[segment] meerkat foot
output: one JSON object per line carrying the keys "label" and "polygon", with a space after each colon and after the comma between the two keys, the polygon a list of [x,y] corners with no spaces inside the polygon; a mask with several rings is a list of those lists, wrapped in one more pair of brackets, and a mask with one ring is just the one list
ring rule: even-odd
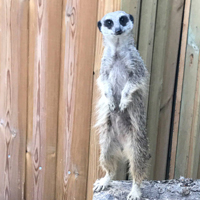
{"label": "meerkat foot", "polygon": [[95,192],[99,192],[106,189],[109,185],[110,179],[110,177],[108,176],[104,176],[106,177],[99,179],[101,180],[97,180],[94,184],[93,191]]}
{"label": "meerkat foot", "polygon": [[140,200],[141,196],[141,192],[140,189],[137,184],[133,184],[132,189],[128,196],[127,195],[127,200]]}

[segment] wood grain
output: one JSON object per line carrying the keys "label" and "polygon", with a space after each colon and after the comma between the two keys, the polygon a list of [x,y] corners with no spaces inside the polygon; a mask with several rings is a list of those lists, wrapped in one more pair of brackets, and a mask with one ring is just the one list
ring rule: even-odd
{"label": "wood grain", "polygon": [[62,199],[73,200],[73,199],[80,200],[86,199],[87,193],[87,179],[89,155],[89,146],[92,100],[92,87],[95,47],[97,10],[97,0],[80,1],[76,0],[68,0],[64,2],[63,11],[62,59],[61,68],[61,78],[60,96],[59,119],[58,155],[57,164],[57,176],[56,199],[58,200]]}
{"label": "wood grain", "polygon": [[166,57],[164,65],[163,83],[161,100],[160,105],[159,122],[158,126],[157,149],[156,156],[155,173],[154,178],[157,180],[161,180],[165,179],[166,175],[167,161],[169,142],[170,128],[171,124],[172,108],[173,99],[177,66],[178,57],[178,53],[181,34],[182,21],[184,2],[184,0],[173,0],[172,5],[171,12],[169,18],[169,30],[167,39],[166,50]]}
{"label": "wood grain", "polygon": [[15,199],[24,199],[25,168],[25,154],[27,107],[27,68],[28,48],[27,44],[28,40],[28,29],[27,25],[28,15],[28,1],[10,0],[8,1],[0,1],[0,181],[0,199],[4,200]]}
{"label": "wood grain", "polygon": [[196,112],[199,106],[198,99],[198,83],[197,85],[198,77],[199,54],[200,44],[199,29],[200,25],[199,20],[196,19],[200,16],[198,10],[200,6],[200,2],[196,0],[193,0],[191,4],[191,11],[189,23],[188,36],[186,53],[184,75],[183,82],[182,97],[180,113],[180,117],[178,137],[177,148],[176,162],[175,169],[175,177],[179,177],[180,175],[188,177],[191,177],[193,173],[192,171],[194,148],[196,141],[196,137],[200,134],[195,132],[199,129],[195,128],[199,126],[198,121],[198,115]]}
{"label": "wood grain", "polygon": [[[148,1],[142,1],[141,6],[140,22],[139,31],[138,49],[141,56],[143,60],[150,75],[151,76],[152,63],[153,53],[154,42],[155,30],[156,21],[157,5],[157,0],[150,0]],[[145,101],[146,108],[146,112],[147,114],[148,104],[148,99],[149,95],[147,95],[147,97]],[[150,79],[149,79],[147,84],[149,85],[150,83]]]}
{"label": "wood grain", "polygon": [[141,9],[140,22],[139,36],[138,49],[142,58],[143,58],[145,64],[149,72],[151,72],[153,50],[154,42],[155,27],[157,8],[157,0],[151,0],[147,1],[142,1]]}
{"label": "wood grain", "polygon": [[184,71],[185,63],[185,57],[187,42],[188,30],[189,22],[190,10],[191,0],[187,0],[185,1],[184,16],[183,25],[181,43],[181,49],[180,56],[179,67],[176,93],[175,111],[174,115],[173,128],[172,145],[170,163],[170,169],[169,178],[172,179],[174,178],[175,163],[176,157],[176,152],[178,137],[179,122],[180,116],[180,107],[182,95],[182,88]]}
{"label": "wood grain", "polygon": [[[99,157],[100,153],[99,140],[96,129],[94,127],[96,120],[95,108],[97,101],[99,97],[99,91],[97,87],[96,82],[97,78],[98,78],[101,65],[101,59],[103,54],[102,35],[98,30],[96,34],[95,53],[95,61],[94,65],[93,82],[93,87],[92,108],[91,124],[90,141],[89,162],[88,178],[87,189],[87,200],[92,200],[93,194],[93,184],[96,180],[97,179],[102,178],[104,174],[101,169],[99,165]],[[107,13],[115,11],[120,10],[121,4],[121,0],[113,0],[108,2],[105,0],[98,2],[98,12],[96,21],[98,21]],[[123,177],[124,173],[124,171],[122,175]]]}
{"label": "wood grain", "polygon": [[200,179],[200,157],[199,155],[199,159],[198,168],[197,179]]}
{"label": "wood grain", "polygon": [[162,93],[163,85],[163,77],[164,69],[166,58],[166,50],[168,34],[169,26],[169,18],[171,10],[172,4],[172,0],[168,0],[170,1],[158,1],[157,15],[156,20],[156,25],[154,43],[153,56],[152,63],[151,78],[150,83],[149,98],[148,107],[148,111],[147,130],[149,139],[150,147],[150,151],[152,156],[151,159],[151,163],[150,161],[151,166],[149,172],[149,178],[151,179],[155,178],[155,169],[156,159],[157,141],[158,131],[159,119],[160,109]]}
{"label": "wood grain", "polygon": [[189,156],[188,165],[187,176],[190,177],[197,179],[198,177],[198,173],[200,150],[200,125],[199,127],[200,123],[200,54],[199,54],[197,74],[197,79],[195,89],[194,105],[193,110],[193,115],[191,127],[190,143]]}
{"label": "wood grain", "polygon": [[28,135],[27,139],[26,170],[26,200],[36,199],[41,200],[51,200],[55,199],[56,169],[56,159],[57,137],[58,113],[59,77],[60,65],[60,54],[61,30],[62,0],[55,1],[53,0],[46,1],[30,0],[29,27],[29,82],[28,105]]}

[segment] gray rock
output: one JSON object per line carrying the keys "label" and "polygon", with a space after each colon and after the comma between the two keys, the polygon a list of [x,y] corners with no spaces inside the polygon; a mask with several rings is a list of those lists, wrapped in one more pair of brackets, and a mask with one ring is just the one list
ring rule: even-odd
{"label": "gray rock", "polygon": [[[174,200],[200,200],[200,180],[193,181],[192,179],[187,179],[183,177],[179,178],[181,179],[166,180],[162,181],[143,181],[142,185],[141,186],[142,196],[141,200]],[[93,198],[93,200],[125,200],[131,189],[131,185],[132,185],[131,181],[112,181],[110,186],[109,186],[107,190],[99,192],[100,193],[94,193]]]}

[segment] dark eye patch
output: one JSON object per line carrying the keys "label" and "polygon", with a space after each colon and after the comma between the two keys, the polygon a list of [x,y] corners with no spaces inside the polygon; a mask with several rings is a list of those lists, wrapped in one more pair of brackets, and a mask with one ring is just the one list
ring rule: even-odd
{"label": "dark eye patch", "polygon": [[124,16],[120,17],[119,21],[122,26],[126,26],[126,25],[129,20],[127,16]]}
{"label": "dark eye patch", "polygon": [[108,28],[109,29],[111,29],[112,28],[114,24],[112,20],[109,19],[104,21],[104,26]]}
{"label": "dark eye patch", "polygon": [[101,33],[101,28],[102,24],[101,21],[98,21],[97,25]]}

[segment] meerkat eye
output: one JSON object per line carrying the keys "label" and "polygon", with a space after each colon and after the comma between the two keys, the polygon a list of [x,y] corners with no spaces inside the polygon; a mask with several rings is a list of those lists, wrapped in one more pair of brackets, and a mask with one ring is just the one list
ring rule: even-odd
{"label": "meerkat eye", "polygon": [[109,20],[105,20],[104,25],[105,26],[109,29],[111,29],[113,25],[113,21],[108,19]]}
{"label": "meerkat eye", "polygon": [[127,22],[129,21],[127,16],[124,16],[120,17],[119,21],[122,26],[126,26]]}

